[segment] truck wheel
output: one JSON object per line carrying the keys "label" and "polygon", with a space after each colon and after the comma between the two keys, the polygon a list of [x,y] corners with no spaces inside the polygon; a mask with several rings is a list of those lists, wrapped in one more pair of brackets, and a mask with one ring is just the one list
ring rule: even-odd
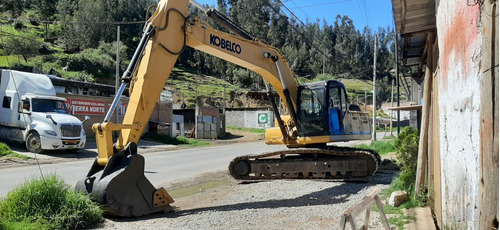
{"label": "truck wheel", "polygon": [[43,151],[41,147],[41,140],[39,135],[37,132],[33,132],[29,134],[26,141],[26,146],[29,151],[35,153],[42,153]]}

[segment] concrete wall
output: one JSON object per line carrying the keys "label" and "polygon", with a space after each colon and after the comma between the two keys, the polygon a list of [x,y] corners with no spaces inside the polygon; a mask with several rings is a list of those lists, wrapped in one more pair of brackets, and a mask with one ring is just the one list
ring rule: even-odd
{"label": "concrete wall", "polygon": [[[232,110],[226,109],[226,126],[232,126],[250,128],[260,128],[264,129],[268,127],[274,126],[274,119],[273,112],[270,110],[260,109],[256,110],[252,109],[240,110]],[[267,120],[266,124],[263,121],[259,122],[259,114],[262,120],[264,118],[262,114],[266,114]]]}
{"label": "concrete wall", "polygon": [[482,40],[480,18],[480,4],[473,5],[465,1],[440,1],[437,9],[436,20],[439,55],[440,76],[437,81],[439,92],[438,106],[439,112],[439,130],[441,169],[442,225],[460,229],[478,229],[478,223],[479,211],[478,207],[479,193],[480,140],[481,80],[480,76],[481,56],[481,46]]}

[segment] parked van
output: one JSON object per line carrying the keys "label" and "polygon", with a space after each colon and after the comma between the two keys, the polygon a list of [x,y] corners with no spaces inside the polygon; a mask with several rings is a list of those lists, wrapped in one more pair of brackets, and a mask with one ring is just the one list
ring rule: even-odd
{"label": "parked van", "polygon": [[83,123],[89,119],[88,115],[83,122],[70,114],[66,104],[66,99],[61,97],[57,97],[54,87],[50,79],[46,75],[10,70],[4,70],[0,69],[1,73],[0,82],[0,100],[2,100],[2,105],[0,109],[0,138],[15,141],[24,142],[29,152],[40,153],[45,150],[56,150],[65,149],[73,151],[77,151],[84,148],[86,143],[86,136],[83,127]]}

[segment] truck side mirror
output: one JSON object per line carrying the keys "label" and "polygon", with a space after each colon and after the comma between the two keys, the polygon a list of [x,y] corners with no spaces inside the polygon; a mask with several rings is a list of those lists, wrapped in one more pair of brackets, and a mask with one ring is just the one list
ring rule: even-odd
{"label": "truck side mirror", "polygon": [[57,122],[53,119],[51,115],[46,115],[46,118],[50,119],[53,123],[55,125],[57,125]]}
{"label": "truck side mirror", "polygon": [[83,125],[86,121],[90,120],[90,117],[89,116],[85,116],[85,118],[82,122]]}
{"label": "truck side mirror", "polygon": [[23,113],[23,102],[22,101],[18,103],[18,113]]}

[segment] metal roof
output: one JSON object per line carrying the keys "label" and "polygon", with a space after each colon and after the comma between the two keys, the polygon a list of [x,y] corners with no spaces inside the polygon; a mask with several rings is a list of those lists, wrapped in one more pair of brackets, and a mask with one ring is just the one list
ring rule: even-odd
{"label": "metal roof", "polygon": [[418,73],[422,73],[423,66],[426,61],[426,42],[429,36],[433,36],[436,31],[436,18],[435,13],[436,1],[432,0],[391,0],[392,2],[396,31],[401,37],[400,45],[401,53],[401,58],[403,62],[403,66],[418,66]]}

